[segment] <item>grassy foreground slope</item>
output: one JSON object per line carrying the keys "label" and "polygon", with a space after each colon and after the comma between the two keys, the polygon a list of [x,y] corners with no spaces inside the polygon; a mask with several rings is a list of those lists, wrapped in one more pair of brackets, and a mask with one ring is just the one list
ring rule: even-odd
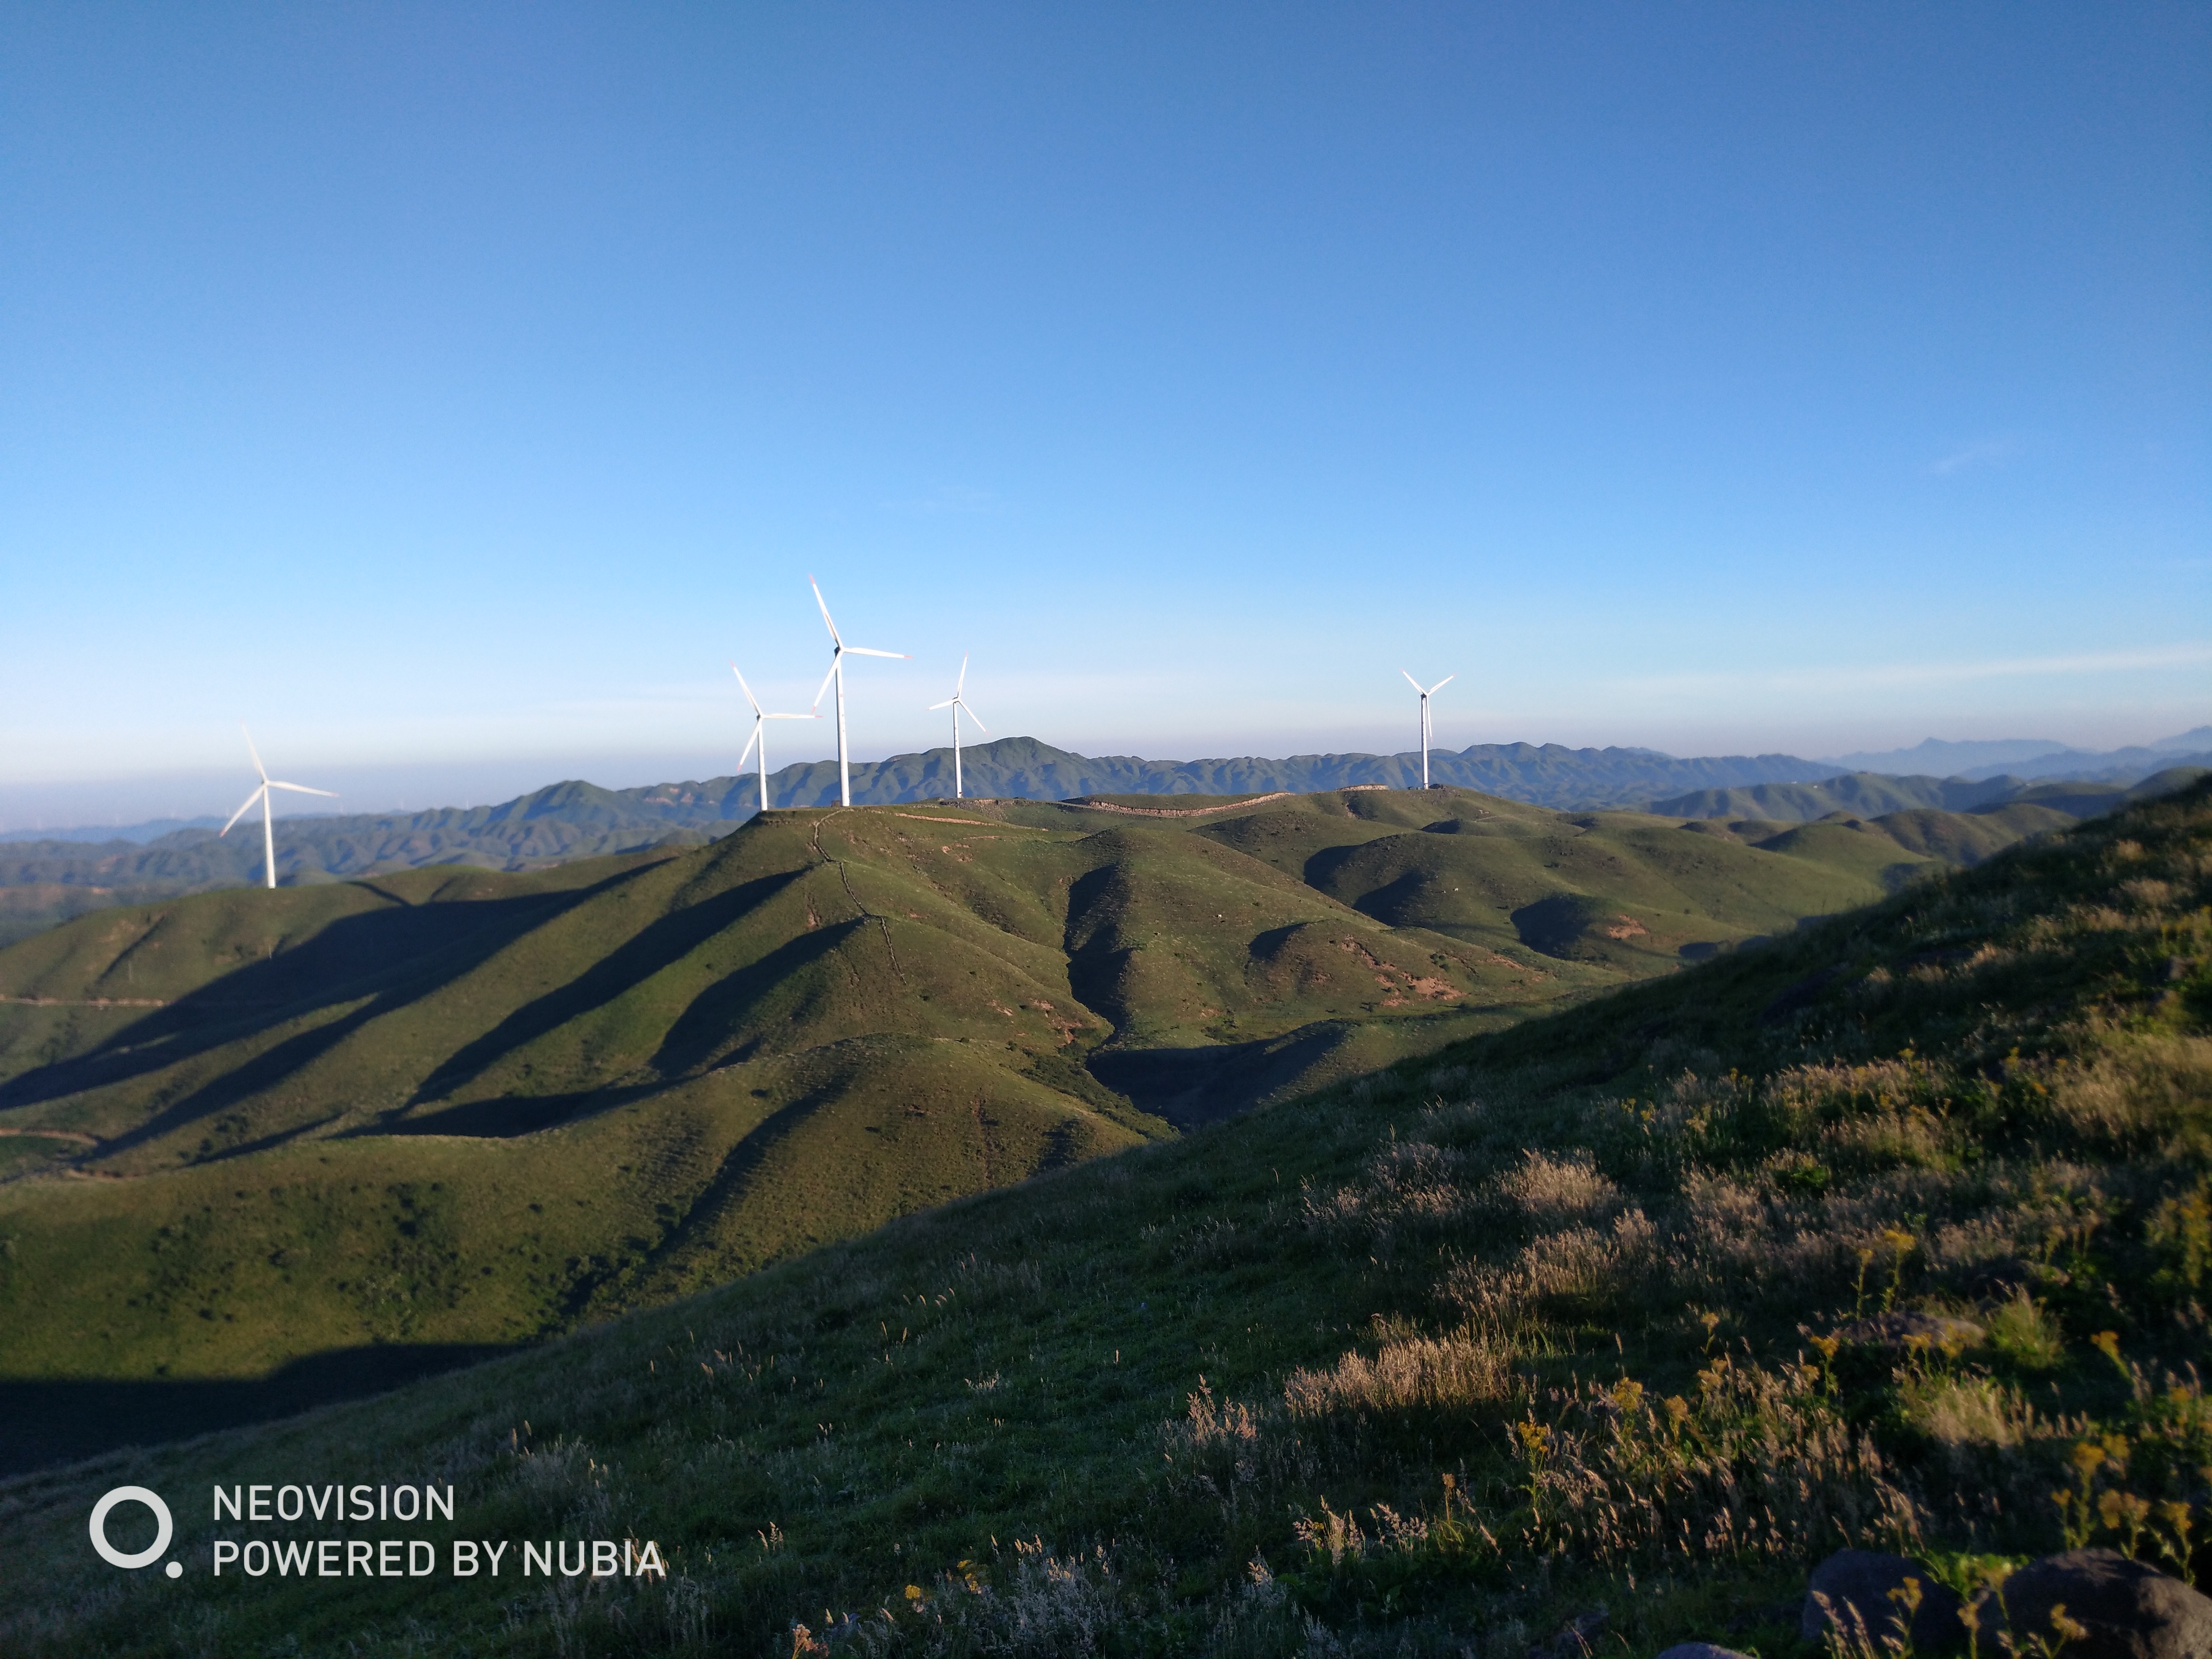
{"label": "grassy foreground slope", "polygon": [[[1602,1604],[1625,1654],[1701,1637],[1788,1654],[1806,1565],[1843,1542],[1913,1547],[1962,1581],[1999,1559],[2087,1540],[2201,1574],[2212,1521],[2212,1411],[2202,1392],[2212,1232],[2212,791],[2203,787],[2011,853],[1790,938],[1188,1136],[915,1216],[707,1294],[370,1403],[0,1485],[0,1642],[17,1652],[574,1653],[1521,1653]],[[96,1494],[126,1480],[180,1496],[218,1482],[426,1480],[455,1482],[460,1523],[405,1528],[422,1537],[653,1539],[675,1565],[671,1579],[213,1579],[204,1514],[179,1504],[180,1582],[93,1565],[82,1524]],[[313,1528],[223,1525],[226,1535],[312,1535]]]}
{"label": "grassy foreground slope", "polygon": [[94,915],[0,953],[0,1132],[15,1178],[0,1182],[0,1380],[258,1377],[311,1356],[519,1342],[702,1287],[908,1212],[1368,1070],[1873,897],[1896,872],[1934,866],[1881,836],[1815,824],[1775,848],[1627,814],[1577,818],[1462,792],[1371,791],[1162,810],[1021,803],[775,813],[706,848],[574,863],[529,876],[434,870],[271,893],[246,890]]}

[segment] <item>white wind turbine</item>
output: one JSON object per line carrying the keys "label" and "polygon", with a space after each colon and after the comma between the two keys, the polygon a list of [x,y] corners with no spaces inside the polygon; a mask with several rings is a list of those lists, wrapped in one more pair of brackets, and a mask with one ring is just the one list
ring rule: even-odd
{"label": "white wind turbine", "polygon": [[1425,689],[1407,672],[1401,669],[1401,672],[1419,695],[1419,718],[1421,755],[1422,787],[1425,790],[1430,787],[1430,750],[1432,745],[1432,737],[1430,698],[1456,676],[1449,675],[1434,685]]}
{"label": "white wind turbine", "polygon": [[769,808],[768,778],[769,774],[765,753],[764,722],[772,720],[801,720],[818,718],[818,715],[764,712],[735,664],[730,665],[755,714],[752,734],[737,765],[738,774],[742,775],[747,757],[758,746],[759,810],[763,812]]}
{"label": "white wind turbine", "polygon": [[963,713],[981,730],[988,732],[988,727],[963,702],[963,692],[969,657],[964,653],[953,697],[928,708],[932,712],[950,708],[952,711],[955,761],[956,800],[962,798],[960,715]]}
{"label": "white wind turbine", "polygon": [[270,779],[246,729],[241,725],[261,783],[237,810],[218,836],[225,835],[258,799],[263,806],[266,884],[271,890],[277,886],[273,844],[273,827],[270,791],[279,789],[335,799],[335,793]]}
{"label": "white wind turbine", "polygon": [[847,653],[903,659],[908,659],[908,654],[848,646],[838,633],[816,581],[811,574],[809,580],[833,641],[833,662],[813,704],[817,711],[823,696],[834,680],[836,690],[836,709],[841,805],[850,806],[849,771],[842,659]]}

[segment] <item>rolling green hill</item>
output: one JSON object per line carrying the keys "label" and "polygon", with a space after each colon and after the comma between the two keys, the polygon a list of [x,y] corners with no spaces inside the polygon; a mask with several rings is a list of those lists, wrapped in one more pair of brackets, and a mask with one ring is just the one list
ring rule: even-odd
{"label": "rolling green hill", "polygon": [[1657,815],[1684,817],[1800,822],[1814,820],[1838,812],[1870,817],[1916,808],[1962,812],[2004,802],[2023,787],[2018,779],[2005,777],[1980,781],[1860,773],[1834,776],[1814,781],[1775,781],[1689,792],[1649,802],[1649,810]]}
{"label": "rolling green hill", "polygon": [[[1840,1544],[1910,1548],[1967,1587],[2025,1555],[2087,1541],[2203,1572],[2212,1417],[2200,1380],[2212,1252],[2212,788],[2203,787],[1925,880],[1875,906],[1188,1135],[930,1211],[696,1297],[378,1401],[0,1486],[0,1643],[14,1652],[921,1653],[1520,1653],[1575,1628],[1635,1656],[1692,1638],[1791,1656],[1807,1564]],[[366,1536],[653,1540],[671,1579],[213,1579],[211,1537],[316,1535],[313,1527],[212,1523],[198,1499],[179,1510],[179,1583],[93,1564],[82,1534],[93,1498],[123,1479],[182,1497],[218,1483],[451,1480],[459,1522],[343,1529]],[[1331,852],[1294,813],[1273,840],[1272,868]]]}
{"label": "rolling green hill", "polygon": [[1566,815],[1464,792],[1361,791],[1160,811],[1022,802],[772,812],[707,848],[570,861],[534,874],[434,869],[269,892],[248,888],[94,914],[0,952],[0,1141],[10,1148],[0,1221],[13,1269],[0,1283],[0,1378],[252,1378],[310,1358],[398,1346],[456,1352],[531,1339],[702,1286],[915,1209],[1280,1099],[1849,908],[1931,863],[1878,835],[1814,825],[1766,848],[1635,815]]}
{"label": "rolling green hill", "polygon": [[[2133,800],[2149,799],[2182,788],[2204,775],[2206,768],[2191,763],[2148,772],[2141,767],[2124,772],[2125,782],[2026,781],[2006,775],[1984,779],[1898,776],[1863,773],[1831,777],[1816,782],[1778,781],[1693,791],[1646,803],[1645,811],[1668,817],[1792,822],[1810,821],[1838,813],[1875,818],[1920,808],[1954,813],[1997,814],[2014,805],[2032,805],[2076,819],[2110,811]],[[2055,820],[2041,820],[2039,827],[2050,827]]]}
{"label": "rolling green hill", "polygon": [[[2104,811],[2133,797],[2121,786],[2021,785],[2020,781],[1823,776],[1820,766],[1782,755],[1679,759],[1644,750],[1486,745],[1431,757],[1438,782],[1554,807],[1634,807],[1668,817],[1802,821],[1840,811],[1868,817],[1909,808],[1991,810],[2027,798],[2075,817]],[[756,811],[757,781],[729,776],[615,791],[571,780],[500,805],[390,815],[302,816],[277,821],[279,882],[299,884],[447,865],[523,872],[568,860],[659,847],[693,847],[728,833]],[[1025,738],[1006,738],[966,751],[969,793],[983,798],[1139,804],[1164,794],[1186,800],[1233,800],[1259,794],[1410,787],[1420,776],[1419,756],[1340,755],[1187,762],[1083,757]],[[260,875],[260,845],[250,831],[222,837],[195,826],[142,840],[0,839],[0,946],[90,910],[249,884]],[[944,798],[951,789],[951,751],[940,749],[853,768],[855,801],[891,805]],[[771,799],[781,806],[832,806],[839,797],[834,765],[803,762],[773,775]],[[2174,768],[2144,787],[2154,793],[2179,786],[2195,769]],[[1654,805],[1650,796],[1698,785]]]}

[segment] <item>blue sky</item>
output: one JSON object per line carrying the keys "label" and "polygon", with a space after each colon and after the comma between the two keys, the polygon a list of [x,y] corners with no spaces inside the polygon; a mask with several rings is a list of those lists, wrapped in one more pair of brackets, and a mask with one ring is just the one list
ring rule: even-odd
{"label": "blue sky", "polygon": [[[1438,743],[1525,740],[1826,754],[1942,738],[2034,735],[2100,746],[2155,738],[2212,718],[2212,18],[2199,6],[21,6],[0,16],[0,814],[227,810],[244,787],[243,719],[282,775],[346,787],[351,805],[489,798],[564,774],[617,784],[727,769],[744,731],[729,658],[779,707],[805,707],[827,661],[805,576],[817,572],[850,640],[915,654],[852,675],[856,755],[936,743],[960,653],[990,728],[1096,752],[1177,756],[1412,746],[1413,701],[1397,672],[1460,676],[1437,700]],[[780,760],[829,751],[828,724],[780,730]]]}

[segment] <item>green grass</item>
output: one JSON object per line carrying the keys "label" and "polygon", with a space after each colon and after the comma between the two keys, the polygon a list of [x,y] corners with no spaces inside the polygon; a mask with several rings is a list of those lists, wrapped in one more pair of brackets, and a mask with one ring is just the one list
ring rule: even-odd
{"label": "green grass", "polygon": [[28,1173],[75,1155],[81,1150],[81,1143],[70,1139],[27,1133],[0,1138],[0,1182]]}
{"label": "green grass", "polygon": [[1627,813],[1572,817],[1458,791],[1341,792],[1192,819],[1155,820],[1036,802],[774,812],[708,848],[573,862],[530,875],[443,868],[271,892],[245,889],[91,915],[0,955],[0,1126],[66,1130],[98,1141],[70,1158],[78,1176],[0,1185],[0,1225],[19,1266],[0,1279],[0,1378],[253,1377],[299,1358],[380,1344],[520,1343],[707,1285],[908,1212],[1346,1079],[1878,896],[1899,865],[1933,869],[1884,838],[1817,824],[1759,848]]}
{"label": "green grass", "polygon": [[[2212,791],[2200,789],[1944,877],[1832,921],[1230,1122],[928,1210],[692,1297],[374,1401],[0,1485],[0,1640],[10,1651],[569,1654],[867,1652],[1516,1653],[1601,1603],[1626,1654],[1694,1637],[1798,1652],[1785,1615],[1809,1561],[1842,1542],[1914,1547],[1954,1568],[2088,1540],[2160,1559],[2158,1527],[2127,1528],[2127,1503],[2182,1505],[2202,1540],[2211,1520],[2212,1411],[2186,1366],[2203,1361],[2212,1231]],[[669,1584],[210,1580],[210,1482],[410,1480],[454,1481],[462,1533],[483,1538],[652,1537],[675,1565]],[[87,1565],[82,1518],[97,1492],[126,1480],[179,1497],[180,1583]],[[1987,1340],[1886,1352],[1854,1322],[1908,1309],[1969,1321]]]}

